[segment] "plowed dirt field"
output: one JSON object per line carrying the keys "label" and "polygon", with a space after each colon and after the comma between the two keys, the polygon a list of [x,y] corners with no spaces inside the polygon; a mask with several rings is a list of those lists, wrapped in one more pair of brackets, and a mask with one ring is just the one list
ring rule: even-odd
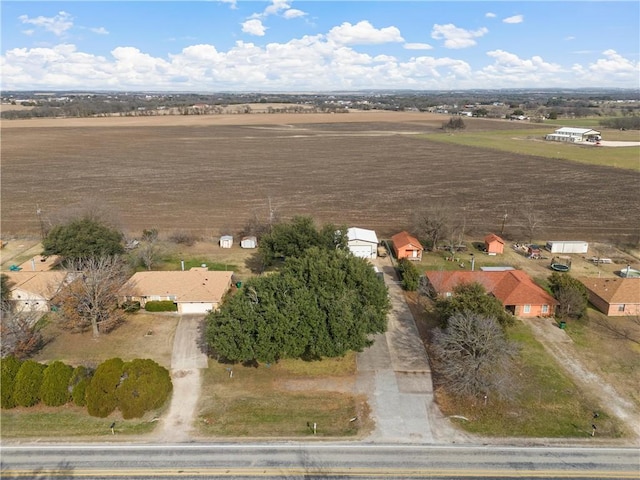
{"label": "plowed dirt field", "polygon": [[[419,114],[351,114],[345,115],[287,114],[283,115],[235,115],[225,116],[43,120],[4,122],[2,128],[2,235],[39,234],[38,206],[45,217],[90,199],[99,201],[119,216],[123,228],[133,234],[155,226],[162,234],[180,229],[208,236],[239,231],[254,212],[266,219],[269,201],[278,214],[285,218],[298,214],[311,215],[319,221],[376,229],[381,237],[407,227],[412,212],[432,205],[465,207],[469,232],[499,231],[504,213],[509,211],[508,226],[512,232],[527,220],[517,217],[525,205],[534,209],[542,221],[537,233],[560,239],[606,240],[637,236],[640,215],[639,174],[632,171],[433,142],[428,135],[442,134],[443,116]],[[501,128],[499,122],[468,119],[467,130]],[[512,122],[502,122],[507,129],[519,128]]]}

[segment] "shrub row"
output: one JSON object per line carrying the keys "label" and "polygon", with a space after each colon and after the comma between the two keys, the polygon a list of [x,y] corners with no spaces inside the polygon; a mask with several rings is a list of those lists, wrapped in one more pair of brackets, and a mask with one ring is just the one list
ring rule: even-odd
{"label": "shrub row", "polygon": [[418,289],[420,278],[420,272],[413,262],[405,258],[399,260],[398,265],[398,271],[402,281],[402,285],[405,290],[410,291],[414,291]]}
{"label": "shrub row", "polygon": [[177,311],[177,305],[173,301],[169,300],[163,301],[150,301],[146,302],[145,306],[145,310],[149,312],[168,312]]}
{"label": "shrub row", "polygon": [[1,378],[0,407],[8,409],[18,406],[31,407],[41,402],[48,406],[60,406],[72,402],[79,406],[86,406],[90,416],[106,417],[118,408],[125,419],[142,417],[145,412],[161,407],[166,401],[172,390],[172,385],[169,371],[150,359],[135,359],[127,363],[118,358],[109,359],[99,365],[94,372],[82,365],[74,368],[56,360],[48,365],[30,360],[22,361],[10,356],[0,360]]}

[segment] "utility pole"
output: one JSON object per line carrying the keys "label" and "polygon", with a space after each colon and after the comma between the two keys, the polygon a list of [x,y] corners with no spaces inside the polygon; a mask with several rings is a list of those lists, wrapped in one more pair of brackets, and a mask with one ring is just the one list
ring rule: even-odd
{"label": "utility pole", "polygon": [[41,236],[41,240],[44,240],[45,234],[44,224],[42,218],[42,211],[38,204],[36,204],[36,214],[38,218],[40,229]]}
{"label": "utility pole", "polygon": [[504,233],[505,226],[506,220],[508,216],[509,215],[505,212],[503,216],[502,224],[501,229],[501,233],[499,234],[503,235]]}

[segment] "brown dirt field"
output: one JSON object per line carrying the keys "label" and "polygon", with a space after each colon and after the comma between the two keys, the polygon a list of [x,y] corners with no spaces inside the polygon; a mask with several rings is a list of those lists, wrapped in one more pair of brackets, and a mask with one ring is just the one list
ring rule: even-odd
{"label": "brown dirt field", "polygon": [[[134,234],[154,226],[162,232],[184,229],[215,235],[225,231],[238,232],[254,211],[266,218],[268,197],[282,218],[298,214],[312,215],[316,220],[376,229],[383,238],[407,226],[411,211],[433,205],[466,205],[471,233],[498,229],[505,209],[513,213],[530,203],[545,220],[539,233],[559,238],[637,240],[640,209],[638,193],[639,175],[630,171],[431,142],[413,134],[438,132],[446,116],[420,113],[365,112],[344,114],[275,114],[33,120],[2,123],[2,236],[39,233],[36,203],[46,215],[54,215],[69,206],[96,199],[118,215],[125,230]],[[464,120],[469,131],[502,128],[532,128],[526,124],[477,119]],[[521,220],[514,214],[509,219],[514,229]]]}

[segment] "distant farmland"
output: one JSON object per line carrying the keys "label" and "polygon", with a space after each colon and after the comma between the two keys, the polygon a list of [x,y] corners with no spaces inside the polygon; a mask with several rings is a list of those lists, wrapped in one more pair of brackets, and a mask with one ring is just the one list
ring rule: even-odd
{"label": "distant farmland", "polygon": [[[2,235],[39,234],[36,204],[46,217],[89,198],[98,200],[118,215],[124,228],[134,235],[151,226],[166,234],[182,228],[208,236],[238,232],[254,212],[266,219],[268,202],[285,218],[298,214],[311,215],[319,221],[374,228],[384,237],[408,226],[411,212],[433,206],[450,207],[466,214],[468,228],[477,235],[499,230],[504,214],[508,213],[506,235],[523,240],[524,210],[533,209],[542,220],[539,235],[556,239],[638,240],[640,173],[633,171],[432,141],[430,135],[443,135],[440,126],[448,117],[424,114],[266,114],[190,117],[82,119],[2,122]],[[529,128],[526,124],[514,128],[514,123],[465,119],[469,130]]]}

